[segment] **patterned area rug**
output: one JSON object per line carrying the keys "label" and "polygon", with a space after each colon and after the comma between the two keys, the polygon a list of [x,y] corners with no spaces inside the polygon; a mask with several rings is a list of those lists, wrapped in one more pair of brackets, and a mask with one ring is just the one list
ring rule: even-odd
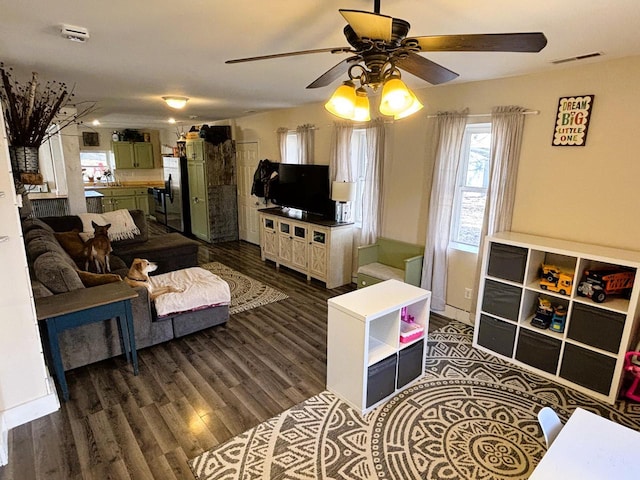
{"label": "patterned area rug", "polygon": [[610,406],[515,367],[497,358],[472,348],[472,328],[457,322],[453,323],[430,335],[425,376],[419,382],[363,417],[329,392],[323,392],[190,461],[189,464],[198,480],[231,479],[299,480],[304,479],[381,479],[390,480],[425,479],[432,480],[487,479],[527,479],[547,449],[535,415],[544,406],[552,406],[565,422],[577,405],[634,429],[640,429],[640,408],[638,404],[623,402]]}
{"label": "patterned area rug", "polygon": [[200,266],[219,276],[229,284],[231,293],[230,314],[233,314],[278,301],[288,298],[288,296],[284,293],[234,270],[219,262],[211,262]]}

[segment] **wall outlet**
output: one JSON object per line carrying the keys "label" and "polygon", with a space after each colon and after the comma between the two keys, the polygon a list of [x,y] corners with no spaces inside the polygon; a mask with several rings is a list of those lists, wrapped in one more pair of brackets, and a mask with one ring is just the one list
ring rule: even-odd
{"label": "wall outlet", "polygon": [[472,295],[472,289],[470,288],[465,288],[464,297],[466,299],[471,299]]}

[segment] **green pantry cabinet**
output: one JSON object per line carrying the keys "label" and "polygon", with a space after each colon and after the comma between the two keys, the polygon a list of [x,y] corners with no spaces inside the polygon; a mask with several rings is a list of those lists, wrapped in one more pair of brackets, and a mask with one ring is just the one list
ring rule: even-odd
{"label": "green pantry cabinet", "polygon": [[[640,253],[636,252],[510,232],[503,232],[487,238],[485,242],[474,337],[474,346],[610,404],[615,402],[622,382],[624,354],[629,350],[634,350],[637,342],[640,286]],[[587,297],[578,295],[578,287],[587,270],[613,268],[635,272],[635,279],[628,295],[610,295],[603,303],[597,303]],[[536,312],[539,297],[549,300],[552,305],[565,307],[567,314],[564,332],[559,332],[535,327],[530,323]],[[575,274],[570,294],[564,295],[540,287],[540,273],[542,263],[556,266],[561,270]]]}
{"label": "green pantry cabinet", "polygon": [[215,145],[202,139],[194,139],[186,141],[186,148],[190,203],[191,229],[194,236],[211,243],[238,240],[238,233],[237,189],[235,144],[231,139]]}
{"label": "green pantry cabinet", "polygon": [[117,169],[154,169],[153,145],[149,142],[112,142],[116,166]]}

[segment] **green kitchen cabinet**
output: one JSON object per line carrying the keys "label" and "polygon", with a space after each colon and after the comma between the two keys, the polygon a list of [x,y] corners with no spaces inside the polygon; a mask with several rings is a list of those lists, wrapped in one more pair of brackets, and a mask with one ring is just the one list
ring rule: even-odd
{"label": "green kitchen cabinet", "polygon": [[113,150],[117,169],[150,169],[154,167],[153,145],[149,142],[113,142]]}

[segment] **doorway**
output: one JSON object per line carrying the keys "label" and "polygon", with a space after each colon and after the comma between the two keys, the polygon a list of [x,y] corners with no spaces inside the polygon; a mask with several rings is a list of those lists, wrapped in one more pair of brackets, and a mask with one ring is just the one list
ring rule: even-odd
{"label": "doorway", "polygon": [[259,231],[259,222],[258,209],[262,206],[259,198],[251,194],[254,174],[258,166],[258,142],[237,143],[238,188],[237,192],[238,198],[238,213],[239,235],[240,240],[244,240],[254,244],[259,244],[260,240]]}

